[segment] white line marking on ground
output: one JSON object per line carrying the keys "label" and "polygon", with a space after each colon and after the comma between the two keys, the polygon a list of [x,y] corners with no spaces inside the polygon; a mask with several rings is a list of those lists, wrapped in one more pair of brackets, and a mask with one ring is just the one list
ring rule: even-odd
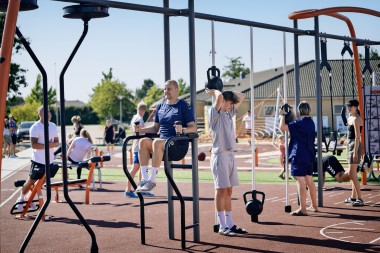
{"label": "white line marking on ground", "polygon": [[280,198],[278,197],[275,197],[266,199],[264,200],[268,201],[274,199]]}
{"label": "white line marking on ground", "polygon": [[375,197],[380,196],[380,194],[377,195],[375,195],[367,198],[371,198],[370,199]]}
{"label": "white line marking on ground", "polygon": [[331,197],[332,197],[343,194],[345,192],[341,192],[339,193],[334,194],[328,196]]}
{"label": "white line marking on ground", "polygon": [[335,234],[340,233],[344,233],[342,232],[325,232],[328,233],[337,233]]}
{"label": "white line marking on ground", "polygon": [[360,230],[367,231],[373,231],[374,229],[359,228],[343,227],[334,227],[334,229],[340,229],[354,231],[362,231]]}
{"label": "white line marking on ground", "polygon": [[26,166],[27,165],[23,166],[22,166],[12,172],[3,178],[1,179],[1,183],[2,182],[11,177],[16,173],[21,170],[25,168]]}
{"label": "white line marking on ground", "polygon": [[15,191],[12,195],[3,202],[1,203],[0,208],[13,198],[16,194],[20,192],[22,188],[21,187]]}
{"label": "white line marking on ground", "polygon": [[369,206],[371,206],[380,205],[380,202],[376,202],[378,203],[375,203]]}
{"label": "white line marking on ground", "polygon": [[370,243],[373,243],[379,240],[380,240],[380,237],[376,239],[371,241]]}
{"label": "white line marking on ground", "polygon": [[345,236],[347,237],[342,237],[338,239],[342,239],[351,238],[355,236]]}

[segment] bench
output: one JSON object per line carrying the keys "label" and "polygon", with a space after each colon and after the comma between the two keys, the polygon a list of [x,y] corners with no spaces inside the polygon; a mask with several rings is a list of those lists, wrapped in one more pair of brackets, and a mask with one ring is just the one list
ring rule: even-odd
{"label": "bench", "polygon": [[[78,179],[68,180],[68,186],[81,186],[85,185],[86,190],[85,193],[85,204],[89,204],[90,192],[90,186],[93,181],[93,178],[94,170],[97,166],[97,163],[101,163],[104,161],[110,161],[110,156],[94,156],[96,157],[91,157],[90,159],[81,162],[76,165],[71,165],[71,167],[78,167],[90,169],[88,174],[87,179]],[[59,202],[59,198],[58,189],[62,187],[63,187],[63,181],[59,181],[55,182],[51,182],[51,188],[55,190],[56,194],[55,199],[56,202]]]}

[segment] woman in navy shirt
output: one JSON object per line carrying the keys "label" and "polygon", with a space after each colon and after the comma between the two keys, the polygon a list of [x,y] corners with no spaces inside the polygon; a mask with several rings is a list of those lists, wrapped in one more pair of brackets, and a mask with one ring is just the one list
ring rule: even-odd
{"label": "woman in navy shirt", "polygon": [[[301,118],[289,123],[285,123],[285,115],[283,111],[281,111],[280,129],[283,131],[289,131],[291,137],[288,150],[289,156],[288,158],[291,163],[291,174],[297,181],[297,185],[300,201],[300,208],[290,214],[294,216],[306,216],[308,211],[317,211],[316,188],[312,177],[313,171],[313,166],[315,154],[314,146],[315,132],[315,126],[313,121],[310,116],[310,106],[306,101],[302,101],[298,106],[298,110]],[[307,190],[305,186],[306,184],[310,192],[311,202],[311,206],[307,208],[306,205],[306,200]],[[296,116],[292,110],[292,112],[294,120]]]}

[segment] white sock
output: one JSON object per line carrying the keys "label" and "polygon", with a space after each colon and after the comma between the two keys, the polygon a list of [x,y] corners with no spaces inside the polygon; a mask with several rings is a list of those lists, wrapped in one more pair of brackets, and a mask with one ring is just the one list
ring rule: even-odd
{"label": "white sock", "polygon": [[147,181],[149,178],[148,169],[149,171],[148,166],[141,166],[141,167],[140,171],[141,169],[142,180],[143,180]]}
{"label": "white sock", "polygon": [[19,199],[17,200],[18,202],[21,201],[25,201],[25,195],[21,193]]}
{"label": "white sock", "polygon": [[227,212],[227,211],[224,212],[226,223],[226,224],[228,227],[229,228],[230,228],[234,225],[232,217],[232,211]]}
{"label": "white sock", "polygon": [[219,229],[219,230],[223,230],[227,227],[224,213],[222,210],[221,212],[217,212],[218,221],[220,226]]}
{"label": "white sock", "polygon": [[149,175],[149,180],[154,183],[156,183],[156,179],[158,172],[158,168],[152,167],[150,177]]}

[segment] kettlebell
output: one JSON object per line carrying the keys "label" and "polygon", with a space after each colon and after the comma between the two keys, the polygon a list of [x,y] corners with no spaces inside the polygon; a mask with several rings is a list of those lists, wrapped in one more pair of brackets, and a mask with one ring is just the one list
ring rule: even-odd
{"label": "kettlebell", "polygon": [[207,70],[207,73],[208,83],[206,84],[206,88],[209,89],[216,89],[220,91],[224,90],[223,89],[223,82],[220,77],[220,70],[215,66],[213,66]]}
{"label": "kettlebell", "polygon": [[[246,192],[245,192],[243,196],[246,209],[247,213],[251,215],[252,219],[252,221],[257,221],[257,216],[262,213],[265,199],[265,194],[262,192],[254,190]],[[263,195],[261,201],[257,199],[257,194]],[[252,199],[247,201],[247,195],[250,194],[252,195]]]}

